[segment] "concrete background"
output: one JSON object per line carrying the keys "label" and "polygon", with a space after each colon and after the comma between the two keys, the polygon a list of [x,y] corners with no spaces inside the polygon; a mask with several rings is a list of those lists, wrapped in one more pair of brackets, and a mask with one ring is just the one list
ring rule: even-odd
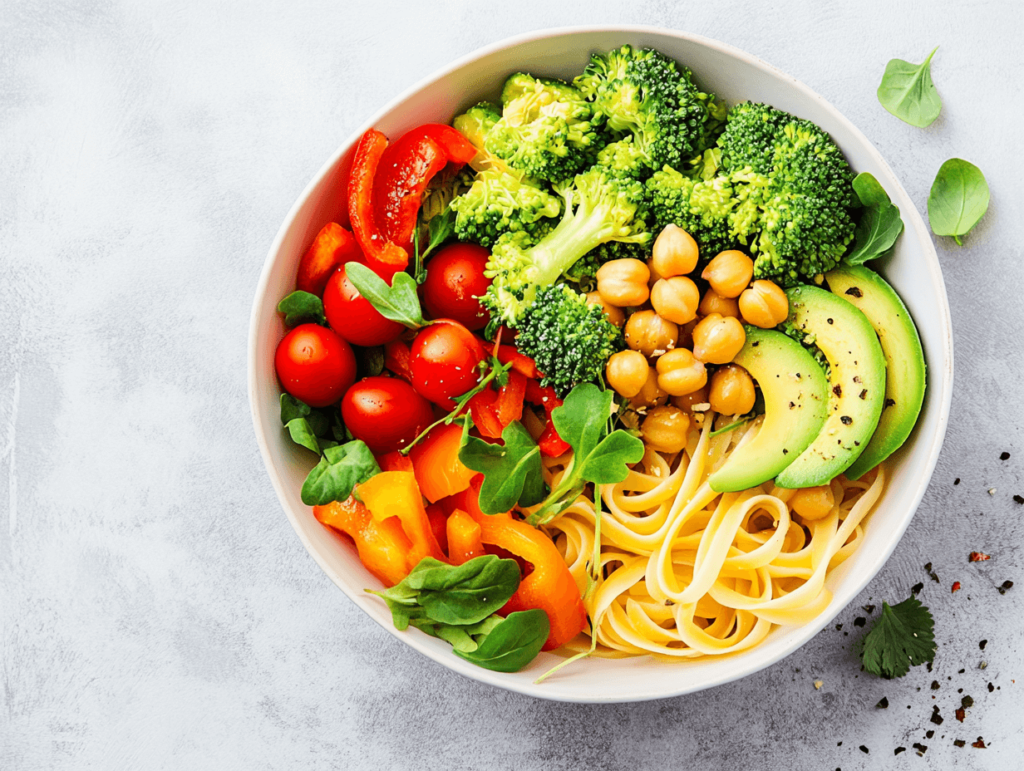
{"label": "concrete background", "polygon": [[[805,2],[588,2],[585,13],[534,0],[400,4],[390,2],[4,2],[0,18],[0,606],[3,687],[0,691],[0,769],[502,768],[1011,769],[1022,764],[1024,597],[1022,555],[1024,447],[1019,330],[1024,324],[1020,186],[1024,15],[1015,0]],[[245,391],[245,347],[251,299],[267,247],[296,195],[345,136],[384,101],[447,61],[508,34],[554,25],[614,22],[659,24],[719,38],[760,56],[824,94],[877,144],[923,212],[931,180],[943,159],[964,156],[984,169],[993,191],[989,214],[962,247],[937,239],[953,311],[958,375],[947,441],[925,501],[890,562],[841,620],[788,659],[749,679],[693,696],[637,705],[573,706],[529,699],[464,680],[402,646],[355,609],[307,556],[275,500],[253,437]],[[852,650],[862,605],[903,599],[917,582],[935,615],[939,650],[934,669],[889,682],[861,674]],[[938,43],[932,70],[945,103],[941,118],[926,131],[904,125],[881,109],[874,92],[889,57],[919,61]],[[975,699],[962,724],[953,718],[963,694]],[[967,563],[975,548],[993,555],[989,562]],[[929,561],[941,582],[930,581],[922,566]],[[1018,583],[1003,596],[996,589],[1005,579]],[[930,723],[934,704],[945,722]]]}

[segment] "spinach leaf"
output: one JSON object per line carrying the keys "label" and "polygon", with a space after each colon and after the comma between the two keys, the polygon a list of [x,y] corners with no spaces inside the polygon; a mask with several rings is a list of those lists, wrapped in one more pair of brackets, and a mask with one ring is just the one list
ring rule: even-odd
{"label": "spinach leaf", "polygon": [[305,418],[295,418],[287,423],[285,427],[288,431],[292,441],[306,448],[319,455],[321,451],[320,445],[317,438],[310,425],[309,421]]}
{"label": "spinach leaf", "polygon": [[395,273],[390,286],[369,268],[359,263],[351,262],[346,265],[346,273],[349,279],[362,296],[366,298],[385,318],[398,322],[410,328],[417,329],[426,326],[417,292],[417,282],[412,276],[403,272]]}
{"label": "spinach leaf", "polygon": [[[326,410],[314,409],[305,403],[286,393],[282,393],[280,398],[281,412],[281,420],[293,441],[319,455],[325,447],[334,446],[338,442],[327,438],[329,432],[334,433],[335,424],[341,427],[342,435],[340,441],[345,441],[344,433],[339,410]],[[328,416],[328,412],[332,414],[333,418]]]}
{"label": "spinach leaf", "polygon": [[489,670],[501,672],[516,672],[531,662],[541,650],[550,633],[550,623],[545,611],[533,609],[510,614],[479,641],[477,649],[470,651],[461,651],[455,648],[455,654],[464,659]]}
{"label": "spinach leaf", "polygon": [[454,233],[455,216],[453,211],[447,206],[442,213],[430,219],[428,223],[428,229],[429,241],[427,247],[423,252],[422,257],[424,259],[439,246],[449,239]]}
{"label": "spinach leaf", "polygon": [[304,323],[314,323],[326,326],[326,319],[321,299],[315,295],[304,291],[294,291],[285,297],[279,302],[277,310],[285,316],[284,321],[285,325],[291,328]]}
{"label": "spinach leaf", "polygon": [[928,201],[928,211],[931,228],[936,235],[953,237],[958,245],[962,245],[961,236],[969,232],[986,213],[990,198],[989,186],[981,170],[976,166],[962,159],[952,158],[942,164],[933,183]]}
{"label": "spinach leaf", "polygon": [[931,124],[940,114],[942,101],[931,79],[930,63],[937,50],[937,46],[920,66],[898,59],[893,59],[888,62],[881,82],[877,91],[877,97],[884,108],[898,118],[911,125],[923,128]]}
{"label": "spinach leaf", "polygon": [[282,424],[287,425],[292,419],[307,417],[313,409],[308,405],[287,393],[282,393],[280,397],[280,416]]}
{"label": "spinach leaf", "polygon": [[343,501],[348,498],[356,484],[365,481],[381,471],[378,464],[366,444],[359,440],[355,440],[348,443],[324,448],[321,460],[310,472],[301,488],[301,499],[305,505],[322,505],[335,501]]}
{"label": "spinach leaf", "polygon": [[844,258],[844,262],[850,265],[859,265],[885,255],[891,250],[904,227],[898,207],[893,205],[881,185],[870,173],[862,172],[853,181],[853,187],[865,209],[857,226],[852,251]]}
{"label": "spinach leaf", "polygon": [[480,491],[479,504],[484,514],[495,514],[511,510],[515,505],[530,506],[542,501],[546,493],[542,475],[542,467],[539,448],[521,423],[513,420],[502,432],[504,446],[489,443],[477,438],[468,436],[468,431],[464,431],[462,447],[459,452],[459,458],[468,468],[485,474]]}

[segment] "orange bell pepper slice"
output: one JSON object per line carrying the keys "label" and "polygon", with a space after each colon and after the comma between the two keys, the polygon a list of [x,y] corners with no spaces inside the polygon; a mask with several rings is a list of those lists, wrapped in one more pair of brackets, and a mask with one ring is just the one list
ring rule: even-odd
{"label": "orange bell pepper slice", "polygon": [[376,520],[380,522],[393,518],[397,519],[411,542],[409,561],[413,567],[423,558],[428,556],[443,561],[448,561],[433,532],[414,473],[410,471],[383,471],[358,486],[356,492]]}
{"label": "orange bell pepper slice", "polygon": [[377,456],[376,459],[382,471],[413,471],[413,463],[411,459],[397,451],[394,451]]}
{"label": "orange bell pepper slice", "polygon": [[363,565],[387,587],[397,584],[416,566],[408,558],[413,545],[403,530],[399,521],[393,518],[382,521],[375,520],[363,504],[351,496],[347,500],[313,507],[314,517],[324,525],[346,534],[354,541],[359,558]]}
{"label": "orange bell pepper slice", "polygon": [[387,240],[376,218],[373,199],[374,179],[383,154],[389,142],[383,133],[370,128],[362,137],[357,145],[348,182],[348,197],[349,215],[353,233],[367,260],[367,265],[389,283],[394,274],[405,269],[409,261],[409,254],[402,247]]}
{"label": "orange bell pepper slice", "polygon": [[481,526],[481,542],[502,548],[530,563],[534,568],[521,582],[518,590],[500,612],[504,614],[537,608],[546,611],[552,630],[542,650],[552,650],[568,642],[583,630],[586,624],[586,611],[578,588],[562,556],[553,542],[546,534],[523,521],[514,519],[507,513],[488,516],[479,510],[478,501],[481,479],[476,477],[471,488],[462,495],[463,509]]}
{"label": "orange bell pepper slice", "polygon": [[478,556],[486,554],[481,538],[482,528],[467,512],[457,508],[447,519],[448,555],[453,565],[460,565]]}
{"label": "orange bell pepper slice", "polygon": [[469,488],[471,479],[478,473],[463,465],[458,455],[461,444],[463,429],[459,424],[436,426],[411,452],[412,464],[420,490],[430,503],[435,503],[441,499],[461,492]]}
{"label": "orange bell pepper slice", "polygon": [[430,526],[435,538],[443,551],[447,554],[449,550],[447,534],[447,524],[448,516],[439,504],[430,504],[426,509]]}

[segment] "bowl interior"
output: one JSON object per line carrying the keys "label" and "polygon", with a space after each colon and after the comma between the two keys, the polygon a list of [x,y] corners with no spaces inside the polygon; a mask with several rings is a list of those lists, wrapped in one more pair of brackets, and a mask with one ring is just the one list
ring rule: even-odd
{"label": "bowl interior", "polygon": [[[249,394],[258,443],[279,498],[302,542],[335,583],[373,619],[424,654],[469,677],[539,697],[571,701],[608,702],[661,698],[699,690],[750,674],[791,653],[821,629],[868,583],[891,553],[909,523],[929,481],[944,436],[951,395],[952,371],[951,323],[943,281],[931,239],[915,207],[878,152],[858,130],[825,101],[797,81],[753,57],[714,41],[666,30],[622,27],[538,32],[491,46],[454,63],[387,105],[343,145],[303,193],[285,221],[267,257],[252,311],[249,359]],[[901,210],[907,227],[892,258],[885,265],[875,264],[901,295],[917,323],[928,364],[929,382],[924,407],[915,432],[895,460],[891,481],[868,525],[862,547],[830,576],[831,604],[814,622],[801,627],[775,628],[763,644],[741,654],[672,664],[646,658],[582,660],[538,686],[532,681],[561,659],[553,654],[541,654],[524,672],[504,675],[480,669],[452,655],[447,644],[417,631],[395,632],[387,608],[362,590],[380,585],[361,565],[350,542],[320,526],[298,495],[312,462],[309,453],[288,441],[279,421],[277,384],[273,363],[274,350],[285,330],[275,308],[277,301],[293,289],[298,260],[319,229],[331,220],[347,223],[344,183],[356,139],[371,125],[393,138],[423,122],[449,122],[460,109],[485,98],[495,99],[506,76],[517,70],[569,79],[583,70],[591,52],[625,44],[654,47],[692,68],[699,83],[732,103],[748,100],[766,102],[819,124],[834,137],[855,170],[873,172]]]}

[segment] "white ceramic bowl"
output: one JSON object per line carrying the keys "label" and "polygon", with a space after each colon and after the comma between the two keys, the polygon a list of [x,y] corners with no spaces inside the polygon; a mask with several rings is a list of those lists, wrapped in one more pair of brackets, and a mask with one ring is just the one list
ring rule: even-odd
{"label": "white ceramic bowl", "polygon": [[[844,116],[806,86],[749,54],[718,42],[690,34],[649,27],[598,27],[539,31],[502,41],[460,59],[391,101],[346,140],[307,187],[288,214],[266,258],[252,309],[248,357],[249,397],[258,442],[277,495],[303,544],[335,583],[374,620],[417,651],[470,678],[542,698],[581,702],[621,702],[662,698],[704,689],[749,675],[783,658],[808,641],[862,590],[889,557],[909,523],[930,480],[947,425],[952,383],[952,330],[944,284],[930,235],[916,208],[878,151]],[[832,135],[856,171],[872,172],[902,211],[906,226],[895,256],[879,267],[904,300],[917,323],[929,368],[929,384],[922,413],[914,434],[899,455],[890,484],[871,519],[862,547],[830,576],[828,585],[835,596],[826,611],[807,626],[776,628],[761,645],[737,655],[669,664],[644,658],[582,660],[537,686],[532,682],[561,658],[543,653],[526,669],[513,675],[481,669],[453,655],[448,644],[415,630],[396,632],[386,606],[362,590],[380,585],[361,565],[351,544],[320,525],[298,495],[312,461],[309,454],[289,441],[279,422],[279,387],[274,374],[274,350],[285,331],[274,305],[293,288],[299,258],[322,225],[333,220],[347,224],[344,184],[356,141],[367,128],[375,127],[392,138],[424,122],[448,122],[462,109],[484,98],[496,99],[506,75],[518,70],[570,79],[583,70],[592,51],[605,51],[626,43],[656,48],[692,68],[700,84],[732,103],[748,100],[765,102],[817,123]]]}

